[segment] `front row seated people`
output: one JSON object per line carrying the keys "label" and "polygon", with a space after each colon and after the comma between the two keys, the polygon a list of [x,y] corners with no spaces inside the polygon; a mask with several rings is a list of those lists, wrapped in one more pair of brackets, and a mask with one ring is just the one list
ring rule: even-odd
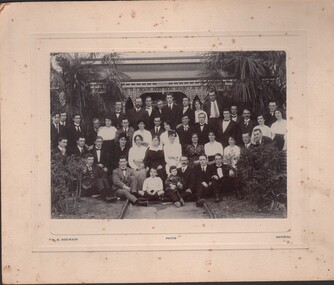
{"label": "front row seated people", "polygon": [[140,197],[146,198],[149,200],[160,200],[164,194],[165,193],[163,189],[163,183],[161,178],[157,176],[158,174],[157,169],[156,169],[152,167],[150,170],[150,177],[146,178],[143,184],[142,190],[137,191]]}

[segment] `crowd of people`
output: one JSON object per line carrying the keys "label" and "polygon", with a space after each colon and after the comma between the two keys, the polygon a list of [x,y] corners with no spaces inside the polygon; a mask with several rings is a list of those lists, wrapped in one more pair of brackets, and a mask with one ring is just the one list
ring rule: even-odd
{"label": "crowd of people", "polygon": [[233,105],[228,108],[221,103],[215,88],[209,88],[207,100],[203,104],[199,101],[194,101],[194,110],[190,105],[190,99],[184,96],[181,107],[175,103],[172,93],[166,95],[166,104],[161,100],[157,102],[157,108],[153,107],[151,96],[146,98],[144,107],[141,97],[135,100],[134,108],[124,113],[122,102],[116,102],[114,111],[104,118],[103,127],[100,118],[93,119],[90,126],[83,126],[80,114],[74,114],[70,124],[67,112],[56,112],[52,114],[51,133],[51,144],[53,155],[58,153],[64,156],[73,155],[81,157],[85,160],[85,168],[82,174],[82,195],[100,195],[107,201],[112,202],[118,198],[127,199],[134,205],[147,206],[149,200],[173,202],[176,207],[180,207],[188,201],[196,201],[197,206],[203,206],[206,197],[213,197],[216,202],[226,199],[226,194],[231,188],[240,197],[236,167],[243,148],[252,148],[262,144],[273,143],[281,150],[286,150],[286,123],[283,112],[274,101],[269,103],[268,113],[252,116],[250,109],[243,109],[240,116],[238,106]]}

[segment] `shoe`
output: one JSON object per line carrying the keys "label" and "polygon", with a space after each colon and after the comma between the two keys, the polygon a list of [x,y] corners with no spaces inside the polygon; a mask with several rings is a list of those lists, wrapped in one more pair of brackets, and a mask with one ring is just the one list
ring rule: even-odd
{"label": "shoe", "polygon": [[142,206],[147,207],[148,205],[148,201],[143,201],[137,200],[135,204],[139,206]]}
{"label": "shoe", "polygon": [[200,199],[196,202],[196,206],[199,207],[203,207],[205,201],[203,200],[205,199]]}
{"label": "shoe", "polygon": [[174,203],[175,206],[179,208],[180,206],[181,208],[181,203],[177,201],[177,202]]}
{"label": "shoe", "polygon": [[105,199],[106,202],[116,202],[118,198],[114,196],[107,196]]}

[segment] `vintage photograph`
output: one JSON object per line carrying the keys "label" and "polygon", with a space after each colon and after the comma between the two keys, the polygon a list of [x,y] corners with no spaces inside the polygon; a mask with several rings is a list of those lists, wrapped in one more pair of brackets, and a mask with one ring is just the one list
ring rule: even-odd
{"label": "vintage photograph", "polygon": [[212,219],[287,218],[287,134],[286,53],[282,51],[234,51],[204,52],[59,53],[50,53],[50,135],[51,175],[51,215],[53,219]]}

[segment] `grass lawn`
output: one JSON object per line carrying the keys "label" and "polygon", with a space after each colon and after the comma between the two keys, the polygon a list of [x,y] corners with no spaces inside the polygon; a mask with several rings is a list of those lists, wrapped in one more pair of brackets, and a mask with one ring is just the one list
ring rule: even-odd
{"label": "grass lawn", "polygon": [[122,209],[126,201],[119,201],[112,203],[108,203],[102,200],[97,198],[85,197],[81,197],[79,201],[77,210],[75,214],[52,215],[52,218],[57,219],[115,219],[119,218]]}
{"label": "grass lawn", "polygon": [[268,210],[264,210],[260,211],[260,209],[250,201],[246,199],[239,200],[233,195],[228,195],[226,201],[222,201],[216,204],[213,199],[208,199],[206,203],[211,211],[215,216],[217,218],[229,218],[233,219],[238,218],[286,218],[287,214],[285,209],[275,210],[270,211]]}

